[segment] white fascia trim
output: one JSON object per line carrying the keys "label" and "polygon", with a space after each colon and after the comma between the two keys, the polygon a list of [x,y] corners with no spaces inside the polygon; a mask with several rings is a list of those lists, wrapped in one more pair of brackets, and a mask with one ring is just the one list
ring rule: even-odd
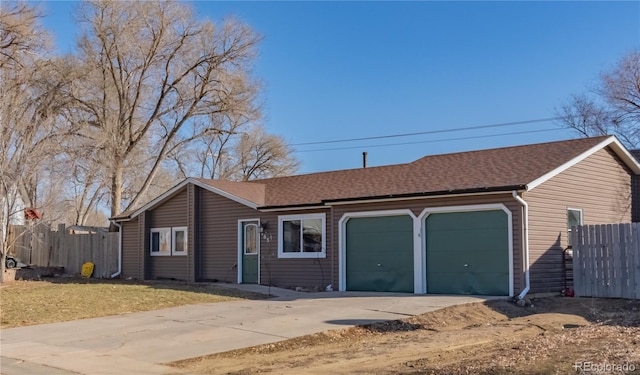
{"label": "white fascia trim", "polygon": [[430,199],[441,198],[461,197],[470,196],[489,195],[502,194],[510,194],[510,190],[500,191],[482,192],[472,193],[450,194],[431,195],[419,196],[406,197],[388,198],[372,199],[360,200],[354,200],[334,202],[326,202],[326,206],[352,205],[357,204],[375,203],[390,202],[412,200]]}
{"label": "white fascia trim", "polygon": [[399,209],[397,210],[367,211],[357,212],[351,212],[343,214],[339,221],[338,231],[339,259],[339,291],[346,291],[346,225],[348,220],[352,218],[374,217],[393,216],[408,215],[413,219],[414,235],[414,294],[420,294],[422,289],[419,283],[419,277],[415,277],[421,273],[420,252],[415,250],[419,248],[420,239],[415,235],[416,221],[416,216],[410,209]]}
{"label": "white fascia trim", "polygon": [[132,213],[128,218],[123,218],[115,219],[118,221],[128,221],[134,218],[143,212],[154,207],[175,193],[180,190],[189,183],[189,178],[181,182],[161,195],[149,202],[137,210]]}
{"label": "white fascia trim", "polygon": [[527,192],[533,189],[557,175],[572,167],[605,147],[609,146],[635,174],[640,174],[640,164],[636,160],[617,139],[616,137],[611,136],[571,160],[551,171],[533,181],[527,185]]}
{"label": "white fascia trim", "polygon": [[[242,235],[243,237],[243,223],[248,222],[257,222],[259,231],[260,227],[260,218],[255,218],[253,219],[238,219],[237,236],[237,245],[238,250],[237,267],[237,283],[240,284],[243,282],[242,277],[242,266],[243,268],[242,258],[244,253]],[[258,262],[258,280],[257,284],[259,285],[261,276],[260,271],[260,243],[262,238],[259,234],[259,239],[257,244],[258,248],[257,258]]]}
{"label": "white fascia trim", "polygon": [[466,205],[454,206],[446,206],[425,208],[418,217],[418,221],[420,226],[420,235],[422,239],[420,242],[421,253],[421,257],[425,262],[425,267],[422,267],[422,272],[421,279],[424,289],[422,293],[427,293],[426,270],[426,247],[425,226],[422,224],[430,214],[439,213],[464,212],[486,211],[495,210],[502,210],[508,215],[508,253],[509,275],[509,296],[513,297],[514,293],[513,266],[513,227],[512,212],[503,203],[496,203],[494,204]]}
{"label": "white fascia trim", "polygon": [[200,182],[192,178],[189,178],[184,180],[172,188],[135,211],[127,218],[119,218],[115,221],[129,221],[145,211],[153,208],[175,193],[182,189],[185,186],[190,183],[209,191],[249,207],[256,210],[258,206],[254,203],[221,190]]}

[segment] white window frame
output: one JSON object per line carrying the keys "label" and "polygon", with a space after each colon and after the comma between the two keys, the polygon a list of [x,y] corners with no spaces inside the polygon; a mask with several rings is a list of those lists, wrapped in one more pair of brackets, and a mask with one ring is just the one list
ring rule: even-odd
{"label": "white window frame", "polygon": [[[172,227],[171,230],[171,238],[172,242],[171,251],[171,255],[176,256],[186,256],[188,252],[188,234],[187,227]],[[176,250],[176,233],[181,231],[184,232],[184,251],[180,252]]]}
{"label": "white window frame", "polygon": [[571,241],[572,231],[568,224],[569,218],[569,212],[571,211],[575,211],[580,213],[580,221],[579,226],[584,225],[584,213],[582,208],[579,208],[567,207],[566,212],[567,216],[567,247],[572,247]]}
{"label": "white window frame", "polygon": [[[317,213],[315,214],[282,215],[278,217],[278,258],[304,258],[309,259],[326,258],[326,213]],[[284,227],[283,223],[286,221],[292,221],[299,220],[302,222],[305,220],[311,220],[313,219],[320,219],[322,232],[321,251],[319,252],[304,252],[302,251],[293,253],[291,252],[284,252],[283,246],[284,236]]]}
{"label": "white window frame", "polygon": [[[170,256],[172,253],[172,231],[170,227],[168,228],[150,228],[149,247],[149,251],[151,256]],[[165,243],[167,247],[167,251],[163,252],[161,251],[153,252],[153,233],[159,233],[160,242],[159,244],[160,248],[162,244]],[[164,241],[162,240],[164,236]]]}

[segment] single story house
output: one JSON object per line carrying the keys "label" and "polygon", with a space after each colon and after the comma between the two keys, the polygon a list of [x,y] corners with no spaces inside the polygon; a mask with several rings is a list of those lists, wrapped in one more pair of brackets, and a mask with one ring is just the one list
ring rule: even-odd
{"label": "single story house", "polygon": [[596,223],[631,222],[631,179],[640,173],[640,164],[615,137],[597,137],[556,142],[429,156],[404,164],[316,173],[243,182],[188,178],[141,208],[111,218],[121,229],[121,276],[142,279],[168,278],[191,281],[216,281],[337,290],[407,292],[419,294],[461,294],[523,296],[530,292],[559,292],[563,286],[563,251],[568,245],[568,234],[572,225]]}

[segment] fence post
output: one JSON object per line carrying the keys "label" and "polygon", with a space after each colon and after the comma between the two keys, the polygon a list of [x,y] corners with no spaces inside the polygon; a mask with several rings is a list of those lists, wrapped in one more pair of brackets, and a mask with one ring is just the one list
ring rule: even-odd
{"label": "fence post", "polygon": [[572,246],[573,254],[572,258],[573,268],[573,286],[575,296],[580,296],[584,294],[583,289],[583,269],[582,271],[583,264],[582,260],[583,242],[583,227],[581,226],[573,228],[571,233],[572,237]]}

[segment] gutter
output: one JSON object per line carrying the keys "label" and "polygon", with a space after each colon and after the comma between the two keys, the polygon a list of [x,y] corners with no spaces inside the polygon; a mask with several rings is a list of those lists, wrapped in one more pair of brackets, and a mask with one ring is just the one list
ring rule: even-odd
{"label": "gutter", "polygon": [[523,219],[524,225],[524,229],[525,263],[526,261],[525,270],[525,287],[520,293],[517,297],[518,300],[522,300],[530,290],[530,260],[529,237],[529,225],[528,210],[529,212],[528,204],[518,194],[516,190],[512,190],[512,194],[515,200],[519,202],[524,208]]}
{"label": "gutter", "polygon": [[115,221],[113,221],[113,224],[117,226],[119,228],[118,243],[118,270],[110,276],[110,278],[114,278],[120,275],[122,270],[122,225],[118,223]]}

